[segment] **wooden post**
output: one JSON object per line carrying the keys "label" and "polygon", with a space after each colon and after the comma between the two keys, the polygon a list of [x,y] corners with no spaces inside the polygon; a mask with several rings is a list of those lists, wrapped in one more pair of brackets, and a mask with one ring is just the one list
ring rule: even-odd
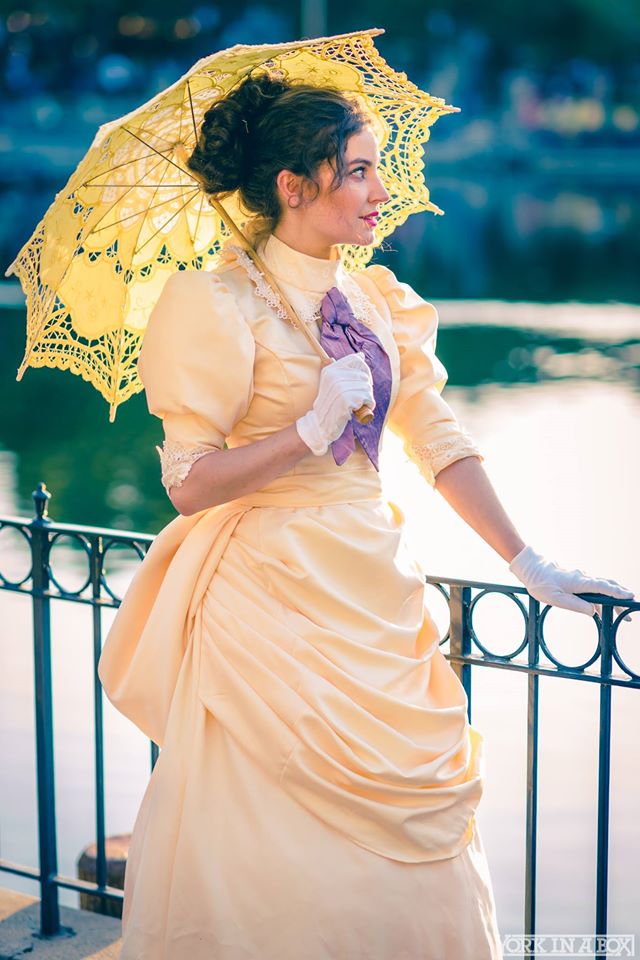
{"label": "wooden post", "polygon": [[[107,873],[107,886],[124,890],[124,880],[131,834],[106,837],[105,846]],[[122,914],[122,901],[109,898],[103,898],[94,894],[86,893],[80,893],[80,907],[85,910],[121,918]],[[91,843],[82,852],[77,862],[77,875],[79,879],[96,882],[97,870],[97,848],[95,843]]]}

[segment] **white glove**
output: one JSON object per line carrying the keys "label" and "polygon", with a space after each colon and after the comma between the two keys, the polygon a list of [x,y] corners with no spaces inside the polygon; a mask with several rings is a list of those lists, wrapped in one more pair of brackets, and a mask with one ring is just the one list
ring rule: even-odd
{"label": "white glove", "polygon": [[373,409],[375,405],[371,372],[361,352],[348,355],[332,362],[321,370],[319,388],[312,409],[296,421],[296,427],[298,434],[314,455],[319,456],[325,454],[331,442],[340,437],[353,413],[364,404]]}
{"label": "white glove", "polygon": [[[575,593],[598,593],[618,598],[633,599],[634,593],[614,580],[590,578],[580,569],[566,570],[560,567],[554,562],[545,560],[543,556],[535,552],[528,544],[513,559],[509,565],[509,570],[515,574],[534,598],[542,602],[593,616],[596,612],[602,617],[602,606],[574,596]],[[614,607],[616,615],[622,612],[624,607]],[[623,618],[629,621],[632,616],[628,615]]]}

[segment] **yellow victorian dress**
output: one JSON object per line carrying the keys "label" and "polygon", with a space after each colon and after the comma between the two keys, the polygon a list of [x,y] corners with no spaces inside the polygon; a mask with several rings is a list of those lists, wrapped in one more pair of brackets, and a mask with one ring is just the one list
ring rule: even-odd
{"label": "yellow victorian dress", "polygon": [[[492,960],[502,957],[490,876],[475,816],[483,787],[482,736],[468,724],[466,692],[439,648],[438,630],[424,603],[424,579],[403,541],[403,517],[384,497],[376,471],[359,445],[343,466],[337,467],[330,450],[320,458],[309,453],[294,468],[251,495],[174,520],[159,532],[123,599],[103,649],[98,672],[108,699],[162,748],[135,821],[126,873],[121,960]],[[166,488],[180,484],[201,455],[253,442],[292,423],[311,407],[318,389],[320,361],[303,336],[284,316],[279,300],[244,252],[228,243],[215,271],[180,271],[168,279],[150,317],[138,364],[150,411],[163,420],[162,475]],[[460,457],[482,456],[441,395],[448,373],[436,356],[437,311],[381,264],[348,275],[339,259],[324,260],[299,253],[271,233],[259,252],[292,304],[317,333],[315,317],[326,290],[337,285],[358,318],[373,330],[390,358],[394,385],[387,420],[432,485],[437,471]]]}

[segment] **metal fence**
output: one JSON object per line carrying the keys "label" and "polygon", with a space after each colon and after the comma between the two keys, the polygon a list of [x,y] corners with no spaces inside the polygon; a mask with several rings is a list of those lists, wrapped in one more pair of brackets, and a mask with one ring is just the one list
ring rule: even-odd
{"label": "metal fence", "polygon": [[[39,864],[37,868],[0,859],[0,870],[39,882],[41,901],[41,935],[51,937],[60,934],[58,890],[64,888],[108,899],[122,900],[123,891],[106,884],[104,760],[102,693],[97,671],[102,645],[102,608],[118,608],[121,599],[109,586],[106,563],[115,546],[126,547],[142,560],[154,537],[139,533],[52,522],[47,516],[48,492],[42,482],[34,492],[35,518],[0,517],[0,530],[11,528],[24,538],[31,554],[31,567],[21,580],[10,580],[0,571],[0,589],[31,596],[33,620]],[[471,722],[472,668],[491,668],[527,674],[527,730],[524,936],[536,933],[536,873],[539,680],[542,675],[599,684],[600,701],[599,722],[596,913],[594,934],[603,937],[607,932],[609,806],[610,800],[611,699],[613,685],[640,689],[640,676],[625,663],[616,644],[617,629],[626,611],[640,610],[640,602],[621,601],[595,594],[579,594],[586,599],[602,605],[602,618],[595,616],[599,639],[591,656],[580,665],[566,665],[553,654],[545,639],[544,625],[550,606],[542,607],[523,587],[429,576],[426,581],[445,598],[449,611],[449,629],[440,641],[468,696],[468,715]],[[92,608],[93,669],[96,803],[95,822],[97,855],[95,883],[58,874],[57,859],[51,666],[51,601],[87,604]],[[522,616],[523,636],[506,655],[494,652],[481,642],[474,628],[474,612],[484,596],[501,593],[514,603]],[[84,582],[75,590],[65,589],[53,570],[52,551],[56,544],[67,541],[87,555],[87,573]],[[158,747],[151,742],[151,769],[158,756]],[[615,616],[614,605],[626,607],[624,613]]]}

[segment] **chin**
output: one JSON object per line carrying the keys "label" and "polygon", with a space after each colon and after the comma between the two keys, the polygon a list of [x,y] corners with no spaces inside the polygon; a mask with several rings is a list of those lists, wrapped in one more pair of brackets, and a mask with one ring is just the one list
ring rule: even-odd
{"label": "chin", "polygon": [[359,246],[368,246],[374,244],[377,240],[375,231],[365,227],[358,226],[358,227],[333,239],[330,243],[334,246],[342,245]]}
{"label": "chin", "polygon": [[365,246],[372,245],[376,240],[375,233],[370,230],[370,236],[366,237],[360,232],[356,235],[348,239],[342,239],[335,242],[337,244],[360,246]]}

